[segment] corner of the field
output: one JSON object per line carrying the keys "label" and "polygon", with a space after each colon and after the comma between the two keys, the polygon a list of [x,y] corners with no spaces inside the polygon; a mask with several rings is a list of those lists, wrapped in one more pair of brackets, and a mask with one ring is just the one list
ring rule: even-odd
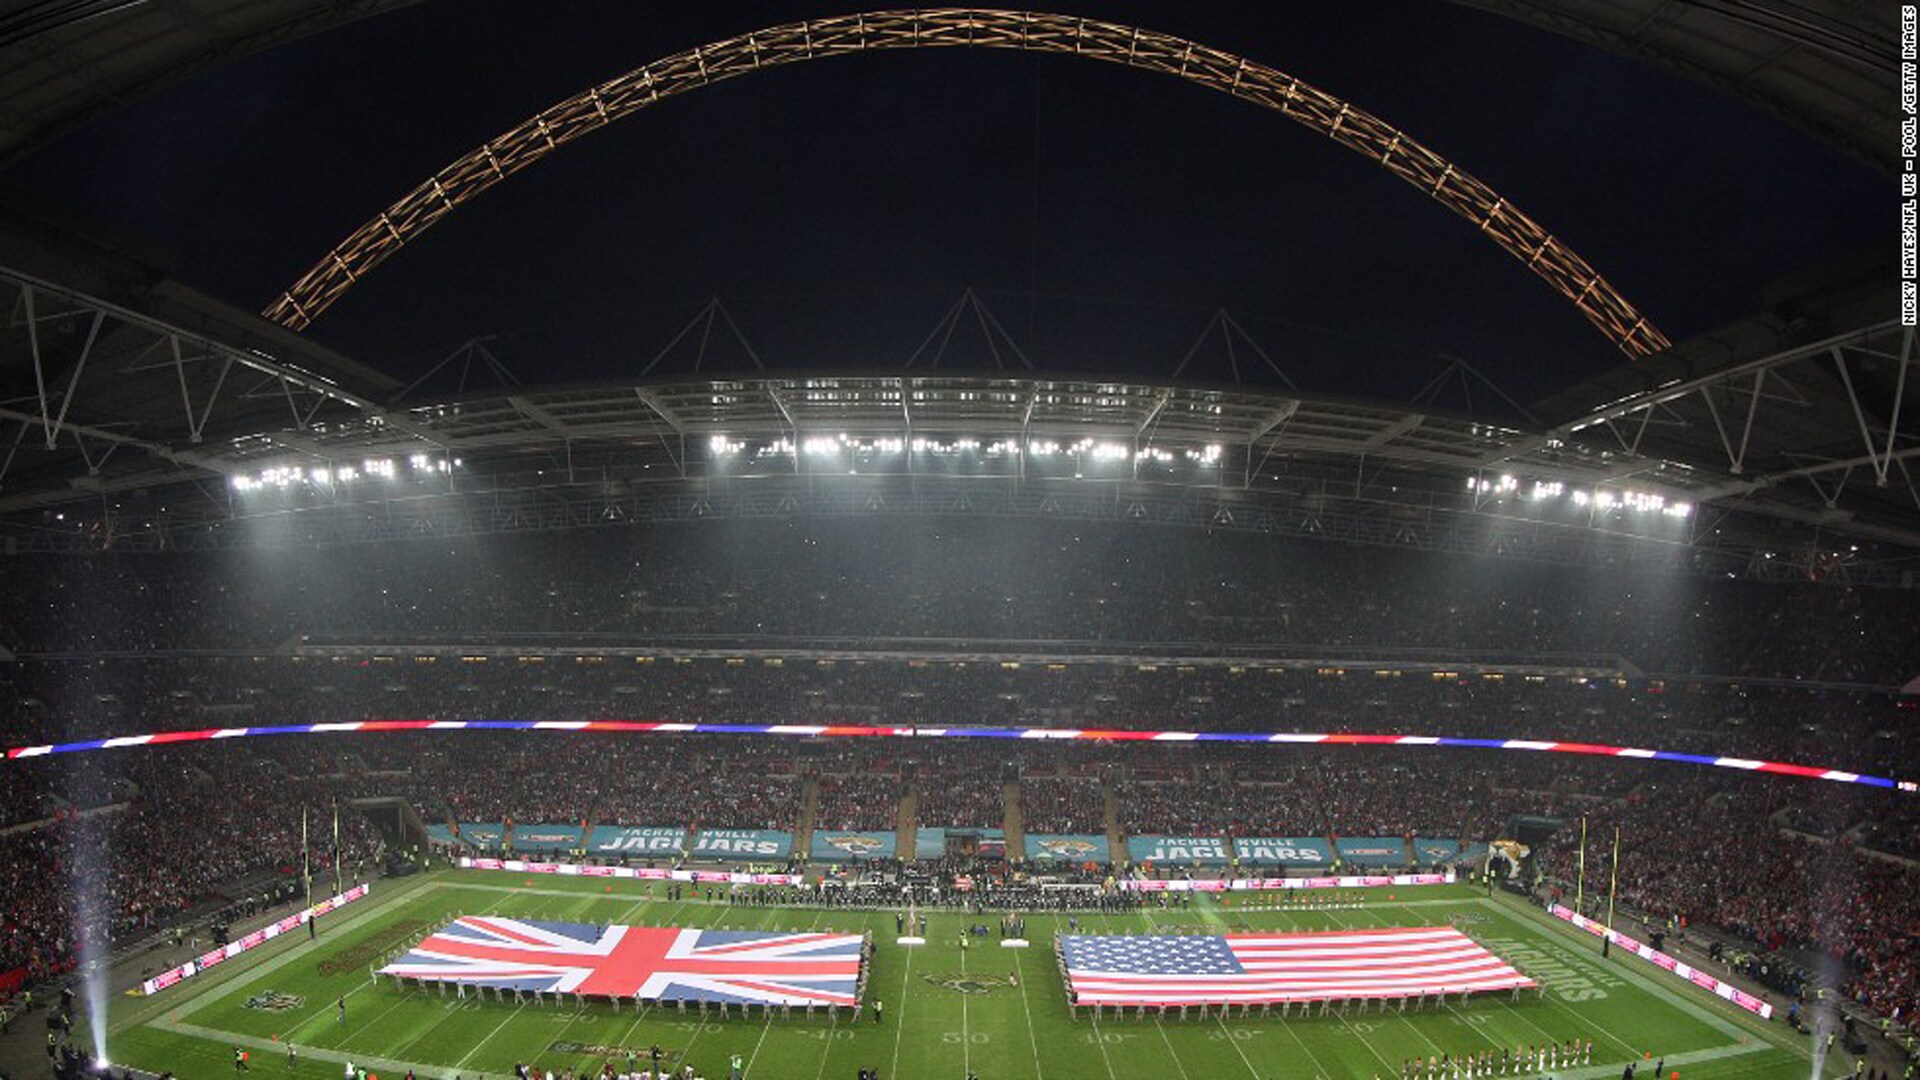
{"label": "corner of the field", "polygon": [[[1714,995],[1699,995],[1689,982],[1685,985],[1676,984],[1670,988],[1675,995],[1684,995],[1683,999],[1712,1012],[1781,1051],[1811,1059],[1811,1051],[1768,1022]],[[1553,932],[1558,938],[1574,941],[1598,941],[1594,937],[1563,921],[1553,917],[1535,905],[1496,890],[1479,901],[1497,909],[1509,909],[1524,912],[1529,922]],[[1652,981],[1656,972],[1638,972]]]}
{"label": "corner of the field", "polygon": [[[215,971],[147,996],[137,997],[121,1017],[108,1023],[108,1037],[112,1038],[148,1024],[172,1011],[180,1019],[199,1011],[218,999],[218,992],[254,973],[263,963],[289,953],[295,953],[318,944],[292,938],[289,950],[267,949],[226,962]],[[411,880],[388,887],[385,883],[392,879],[379,879],[362,903],[347,908],[340,922],[329,927],[327,932],[336,935],[356,930],[371,918],[399,903],[436,889],[456,887],[438,879],[446,870],[433,870],[412,876]]]}

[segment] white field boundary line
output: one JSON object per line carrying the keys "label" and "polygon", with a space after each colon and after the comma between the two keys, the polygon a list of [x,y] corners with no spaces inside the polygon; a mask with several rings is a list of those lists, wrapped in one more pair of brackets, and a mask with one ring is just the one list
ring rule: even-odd
{"label": "white field boundary line", "polygon": [[[1633,982],[1727,1035],[1759,1039],[1811,1062],[1812,1054],[1808,1048],[1791,1041],[1782,1042],[1757,1017],[1710,994],[1698,1000],[1676,995],[1677,987],[1669,988],[1650,978],[1650,972],[1636,971],[1632,965],[1623,965],[1617,968],[1602,966],[1603,970]],[[1564,950],[1597,966],[1600,962],[1597,957],[1573,948],[1568,942],[1600,940],[1570,924],[1534,910],[1526,904],[1512,905],[1500,900],[1488,901],[1496,911],[1515,906],[1527,913],[1528,920],[1553,931]],[[1718,1004],[1718,1010],[1707,1008],[1709,1002]]]}
{"label": "white field boundary line", "polygon": [[[1386,1059],[1342,1013],[1337,1015],[1342,1025],[1348,1027],[1386,1068],[1388,1076],[1393,1074],[1394,1065]],[[1421,1039],[1438,1050],[1438,1046],[1419,1025],[1414,1024],[1396,1011],[1395,1015],[1400,1017],[1402,1023],[1417,1034]],[[1375,925],[1386,926],[1392,923],[1383,916],[1379,907],[1368,909],[1358,909],[1366,914],[1371,922],[1376,920]],[[1523,1015],[1507,1006],[1510,1011],[1527,1025],[1543,1035],[1548,1035],[1548,1042],[1559,1042],[1552,1035]],[[1343,930],[1354,928],[1345,918],[1330,910],[1321,913]],[[1448,1011],[1460,1022],[1468,1025],[1469,1030],[1477,1030],[1456,1010],[1451,1006],[1447,1006]],[[1482,1039],[1487,1037],[1486,1032],[1479,1032]],[[1395,903],[1394,907],[1407,906]],[[1416,917],[1415,923],[1420,924]]]}
{"label": "white field boundary line", "polygon": [[[313,1010],[285,1031],[286,1041],[292,1042],[295,1033],[305,1029],[325,1015],[329,1007],[324,1000]],[[374,1020],[359,1024],[346,1038],[351,1041],[353,1035],[365,1030],[394,1009],[416,996],[412,990],[403,990],[401,997],[375,1016]],[[335,1006],[361,993],[374,988],[377,984],[371,978],[336,998]],[[276,962],[282,964],[291,962],[294,957],[290,956]],[[257,973],[262,975],[271,973],[276,967]],[[444,1018],[436,1024],[444,1022]],[[428,894],[423,891],[423,897]]]}
{"label": "white field boundary line", "polygon": [[[325,1014],[328,1007],[324,1001],[315,1011],[291,1027],[286,1034],[290,1040],[293,1033],[302,1030]],[[377,984],[371,978],[366,982],[357,986],[337,999],[342,1001],[374,988]],[[412,991],[403,991],[402,997],[376,1016],[375,1021],[383,1017],[394,1008],[415,996]],[[354,1029],[354,1033],[365,1030],[373,1022],[369,1022]],[[497,901],[486,910],[491,911],[504,901],[504,896],[501,901]],[[292,962],[292,957],[284,958],[280,963]],[[351,1033],[347,1036],[349,1040],[353,1037]],[[270,970],[261,974],[271,974]],[[423,891],[423,896],[428,895]]]}
{"label": "white field boundary line", "polygon": [[[294,948],[263,958],[264,962],[236,965],[228,972],[199,984],[199,992],[187,998],[192,1004],[173,1014],[176,1019],[150,1018],[143,1020],[130,1016],[110,1027],[110,1033],[120,1033],[133,1026],[148,1025],[167,1030],[243,1045],[262,1044],[257,1048],[281,1051],[288,1043],[260,1040],[199,1025],[181,1023],[177,1018],[198,1010],[223,995],[210,993],[244,977],[264,977],[309,954],[306,949]],[[485,886],[423,877],[399,890],[381,892],[379,903],[355,912],[353,917],[333,925],[335,934],[351,931],[379,916],[401,901],[422,899],[436,892],[474,890],[508,893],[522,893],[529,891],[498,886]],[[361,1061],[341,1051],[333,1051],[296,1042],[302,1056],[344,1063],[349,1060]],[[628,900],[627,896],[610,897],[601,894],[547,890],[570,898],[602,902]],[[324,1002],[314,1013],[290,1028],[289,1035],[324,1015],[332,1004]],[[396,1063],[402,1068],[431,1068],[417,1063],[383,1059],[382,1069]],[[367,982],[342,996],[351,997],[369,988],[372,984]],[[376,1020],[415,995],[408,995],[376,1016]],[[643,899],[629,906],[628,914],[654,901]],[[680,902],[673,911],[676,915],[686,902]],[[490,1039],[501,1029],[497,1027],[486,1039]],[[408,1047],[418,1042],[417,1038],[409,1041]],[[317,945],[318,941],[308,941],[307,946]]]}
{"label": "white field boundary line", "polygon": [[[320,1060],[338,1064],[351,1063],[399,1075],[411,1069],[420,1075],[435,1075],[445,1070],[444,1066],[357,1055],[329,1049],[302,1047],[298,1053],[301,1060]],[[278,1055],[284,1053],[285,1044],[257,1037],[224,1032],[198,1025],[164,1020],[152,1021],[149,1026],[175,1034],[198,1038],[225,1045],[237,1045]],[[510,1074],[490,1073],[462,1073],[484,1080],[512,1080]]]}
{"label": "white field boundary line", "polygon": [[[1775,1049],[1764,1042],[1707,1048],[1666,1055],[1664,1059],[1668,1066],[1685,1066],[1729,1059]],[[1618,1076],[1620,1069],[1612,1065],[1597,1065],[1577,1068],[1556,1070],[1554,1075],[1560,1080],[1603,1080],[1607,1077]]]}
{"label": "white field boundary line", "polygon": [[[131,1000],[133,1004],[120,1018],[109,1023],[109,1037],[171,1012],[178,1018],[202,1008],[208,999],[220,996],[214,992],[230,983],[252,975],[270,973],[305,953],[303,945],[317,944],[289,933],[280,935],[273,941],[284,944],[285,948],[266,945],[219,964],[214,971],[178,985],[195,987],[192,991],[171,997],[165,991]],[[355,929],[431,883],[426,877],[390,890],[377,890],[370,894],[366,906],[357,908],[346,919],[330,925],[330,932],[335,935]],[[185,1003],[178,1008],[172,1007],[175,1002]]]}
{"label": "white field boundary line", "polygon": [[[1626,1059],[1632,1061],[1640,1050],[1610,1029],[1582,1016],[1549,992],[1544,996],[1547,1002],[1557,1007],[1580,1023],[1589,1023],[1610,1041],[1625,1052]],[[1563,1041],[1513,1005],[1510,1001],[1496,994],[1484,996],[1493,1000],[1510,1015],[1545,1038],[1549,1045],[1557,1046]],[[1471,1026],[1471,1021],[1453,1005],[1442,1003],[1446,1011],[1462,1023]],[[1373,914],[1383,916],[1377,909]]]}

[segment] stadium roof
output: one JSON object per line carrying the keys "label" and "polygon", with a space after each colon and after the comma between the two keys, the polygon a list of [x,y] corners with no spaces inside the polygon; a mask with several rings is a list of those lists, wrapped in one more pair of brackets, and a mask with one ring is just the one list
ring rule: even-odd
{"label": "stadium roof", "polygon": [[1890,173],[1897,168],[1899,116],[1897,100],[1887,94],[1898,64],[1897,7],[1835,0],[1749,2],[1718,0],[1676,3],[1671,0],[1456,0],[1632,57],[1678,73],[1758,105],[1849,154]]}
{"label": "stadium roof", "polygon": [[1889,322],[1857,322],[1882,304],[1877,288],[1836,285],[1801,302],[1799,321],[1757,317],[1582,384],[1535,406],[1541,423],[1501,421],[1414,404],[1346,399],[1284,389],[1024,370],[698,371],[611,383],[487,388],[420,402],[397,401],[393,383],[286,332],[163,283],[146,292],[143,307],[176,314],[174,321],[9,271],[0,272],[0,301],[18,315],[0,358],[12,390],[0,416],[17,424],[1,462],[0,514],[35,536],[55,511],[86,536],[123,531],[166,510],[177,525],[219,522],[318,506],[355,506],[432,494],[703,492],[736,481],[800,490],[817,484],[1081,486],[1125,498],[1176,491],[1225,505],[1322,506],[1331,498],[1398,510],[1407,523],[1438,510],[1535,521],[1569,499],[1578,512],[1554,520],[1600,526],[1641,513],[1684,520],[1649,537],[1724,548],[1877,545],[1920,550],[1920,496],[1906,462],[1916,454],[1901,373],[1912,368],[1913,334]]}
{"label": "stadium roof", "polygon": [[[1891,268],[1876,263],[1836,268],[1783,288],[1765,313],[1577,384],[1525,409],[1482,412],[1178,379],[1043,371],[898,370],[853,355],[839,371],[693,373],[409,398],[400,380],[187,288],[122,250],[91,248],[60,224],[11,206],[0,239],[0,306],[0,521],[32,547],[56,520],[86,536],[121,535],[164,510],[199,526],[271,512],[262,487],[321,484],[320,501],[358,506],[393,495],[357,481],[383,461],[455,470],[465,492],[706,491],[729,479],[815,485],[829,471],[808,460],[808,439],[904,447],[897,463],[868,462],[861,483],[1080,482],[1107,493],[1180,490],[1195,498],[1299,508],[1335,497],[1386,509],[1402,523],[1439,511],[1537,518],[1524,504],[1582,497],[1589,519],[1617,516],[1628,494],[1691,508],[1685,539],[1718,547],[1841,549],[1859,543],[1920,551],[1920,494],[1909,473],[1915,426],[1905,392],[1913,336],[1892,325]],[[1843,5],[1671,5],[1648,2],[1521,4],[1492,1],[1479,5],[1676,68],[1764,104],[1854,154],[1885,157],[1893,104],[1865,91],[1891,81],[1892,19]],[[79,1],[35,6],[0,23],[0,163],[21,155],[120,101],[218,62],[397,3],[197,3],[190,17],[171,7]],[[1037,445],[1076,446],[1105,455],[1102,471],[1053,475],[1031,461]],[[961,440],[1018,450],[966,475]],[[910,451],[916,439],[946,448],[942,473]]]}
{"label": "stadium roof", "polygon": [[0,166],[32,152],[104,112],[207,68],[353,20],[410,4],[417,0],[195,0],[191,4],[129,2],[125,0],[37,0],[1,13],[0,17]]}

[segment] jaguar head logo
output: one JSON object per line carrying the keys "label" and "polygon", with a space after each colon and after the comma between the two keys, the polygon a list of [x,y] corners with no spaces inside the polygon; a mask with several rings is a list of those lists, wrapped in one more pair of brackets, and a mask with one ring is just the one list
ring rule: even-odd
{"label": "jaguar head logo", "polygon": [[284,1012],[301,1008],[306,1000],[305,996],[280,992],[268,989],[247,998],[244,1003],[244,1008],[276,1012]]}
{"label": "jaguar head logo", "polygon": [[923,980],[931,985],[942,987],[958,993],[971,995],[986,994],[998,989],[1013,985],[1011,976],[988,975],[965,973],[923,974]]}

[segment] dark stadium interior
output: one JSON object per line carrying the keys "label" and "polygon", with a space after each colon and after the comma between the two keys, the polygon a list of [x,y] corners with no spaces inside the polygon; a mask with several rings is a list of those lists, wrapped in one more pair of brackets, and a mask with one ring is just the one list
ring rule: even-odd
{"label": "dark stadium interior", "polygon": [[[803,875],[744,895],[773,907],[953,907],[1116,914],[1168,902],[1128,883],[1239,877],[1240,859],[1144,865],[1129,841],[1170,837],[1390,841],[1388,863],[1274,864],[1292,879],[1379,865],[1493,884],[1491,844],[1528,839],[1501,878],[1530,903],[1622,912],[1688,961],[1782,1009],[1819,1011],[1882,1076],[1913,1075],[1920,980],[1920,586],[1920,343],[1899,305],[1897,143],[1894,10],[1835,1],[1674,4],[1640,0],[1286,6],[1064,2],[1060,14],[876,13],[850,23],[817,3],[573,5],[565,16],[509,3],[34,0],[0,16],[0,746],[0,1078],[101,1075],[107,1012],[75,1017],[74,988],[100,998],[350,884],[541,852],[572,864]],[[590,847],[610,827],[782,837],[765,859]],[[821,858],[830,834],[883,837],[882,855]],[[603,720],[671,730],[568,730]]]}

